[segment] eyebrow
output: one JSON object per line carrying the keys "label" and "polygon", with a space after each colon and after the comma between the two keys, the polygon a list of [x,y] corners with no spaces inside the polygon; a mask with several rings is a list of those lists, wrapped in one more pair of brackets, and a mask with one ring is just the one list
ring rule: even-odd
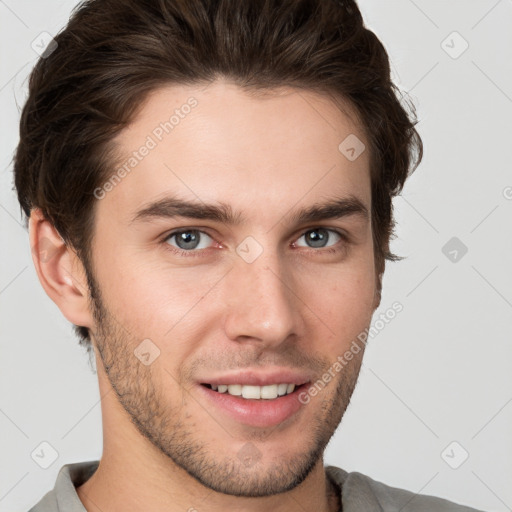
{"label": "eyebrow", "polygon": [[[222,202],[211,204],[186,200],[171,196],[149,203],[136,212],[129,224],[140,222],[148,222],[154,219],[170,219],[178,217],[215,221],[231,226],[246,224],[247,220],[240,211],[235,212],[230,205]],[[328,200],[322,203],[316,203],[306,208],[293,211],[289,218],[291,223],[302,224],[320,221],[337,219],[355,216],[367,221],[369,220],[369,213],[367,208],[361,200],[355,196],[351,195],[345,197]]]}

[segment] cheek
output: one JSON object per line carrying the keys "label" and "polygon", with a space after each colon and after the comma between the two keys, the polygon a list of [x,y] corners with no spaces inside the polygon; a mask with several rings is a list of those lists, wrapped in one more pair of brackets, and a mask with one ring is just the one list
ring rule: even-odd
{"label": "cheek", "polygon": [[122,258],[118,255],[115,261],[104,261],[101,273],[101,287],[105,303],[109,310],[118,320],[123,322],[129,332],[134,336],[163,341],[177,336],[181,338],[183,329],[192,330],[201,328],[201,323],[208,321],[204,315],[210,306],[215,294],[211,292],[227,270],[218,266],[184,266],[180,267],[162,264],[161,261],[141,261],[141,256],[129,255]]}
{"label": "cheek", "polygon": [[304,288],[303,292],[307,298],[306,305],[320,321],[320,325],[324,325],[323,330],[328,336],[322,340],[322,345],[326,351],[331,351],[337,353],[346,345],[350,345],[351,341],[357,338],[357,335],[366,329],[371,321],[373,310],[375,287],[375,278],[372,269],[362,272],[351,270],[347,268],[327,273],[321,277],[317,276],[311,280],[311,286]]}

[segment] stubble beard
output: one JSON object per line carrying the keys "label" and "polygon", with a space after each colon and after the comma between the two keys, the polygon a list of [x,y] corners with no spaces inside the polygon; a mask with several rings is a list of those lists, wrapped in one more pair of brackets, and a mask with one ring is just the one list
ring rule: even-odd
{"label": "stubble beard", "polygon": [[[120,403],[139,433],[172,461],[205,487],[216,492],[239,497],[265,497],[289,491],[303,482],[323,457],[324,450],[339,424],[347,408],[356,385],[362,360],[362,353],[350,361],[339,373],[337,384],[334,379],[329,384],[336,384],[336,391],[331,393],[332,386],[326,387],[305,406],[317,407],[318,412],[307,433],[297,432],[306,440],[302,451],[273,459],[271,464],[249,464],[236,454],[224,455],[230,451],[230,436],[226,432],[226,444],[216,454],[206,440],[200,438],[194,425],[212,417],[207,414],[202,418],[193,418],[183,409],[190,401],[186,399],[187,391],[176,393],[175,404],[171,404],[155,381],[151,366],[145,366],[134,356],[133,349],[138,343],[114,319],[102,302],[98,287],[93,302],[97,329],[93,336],[106,375]],[[264,439],[266,433],[256,432],[251,439]],[[264,442],[255,442],[260,452],[265,450]]]}

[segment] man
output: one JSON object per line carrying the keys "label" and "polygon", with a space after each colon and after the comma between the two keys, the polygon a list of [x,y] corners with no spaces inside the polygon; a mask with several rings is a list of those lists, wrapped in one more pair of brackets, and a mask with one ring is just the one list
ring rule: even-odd
{"label": "man", "polygon": [[352,348],[368,326],[380,300],[385,260],[399,259],[388,250],[393,226],[391,202],[422,157],[422,141],[394,92],[386,52],[374,34],[365,28],[355,1],[313,0],[248,1],[230,0],[92,0],[81,5],[32,73],[15,162],[15,181],[21,206],[28,217],[35,265],[42,286],[96,357],[102,408],[104,442],[102,460],[64,465],[54,488],[31,509],[36,512],[64,510],[89,511],[246,511],[475,510],[434,497],[417,495],[323,463],[323,453],[350,402],[364,354],[364,343]]}

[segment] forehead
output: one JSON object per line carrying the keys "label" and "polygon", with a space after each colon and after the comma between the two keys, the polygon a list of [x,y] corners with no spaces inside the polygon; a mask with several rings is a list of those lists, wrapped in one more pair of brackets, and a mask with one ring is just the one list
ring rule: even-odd
{"label": "forehead", "polygon": [[236,211],[245,211],[246,217],[257,216],[260,221],[274,222],[272,217],[282,215],[293,206],[312,204],[320,200],[351,195],[358,197],[370,209],[369,149],[365,136],[357,122],[357,115],[350,105],[343,103],[343,107],[349,115],[341,111],[331,98],[314,92],[292,88],[280,88],[263,94],[246,91],[227,81],[218,81],[206,86],[192,86],[176,85],[163,87],[152,92],[132,122],[115,140],[118,160],[112,170],[113,183],[99,208],[124,223],[128,223],[135,212],[147,203],[171,195],[185,199],[213,203],[220,201],[231,204]]}

